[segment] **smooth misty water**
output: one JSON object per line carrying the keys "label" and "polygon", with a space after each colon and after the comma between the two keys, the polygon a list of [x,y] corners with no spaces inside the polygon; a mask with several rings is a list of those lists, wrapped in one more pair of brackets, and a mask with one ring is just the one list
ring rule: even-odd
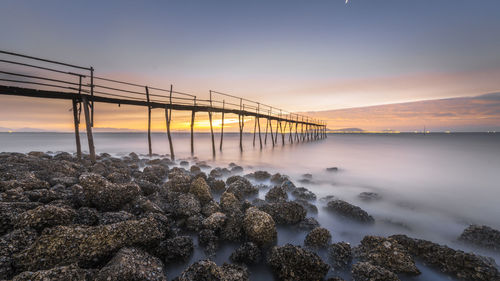
{"label": "smooth misty water", "polygon": [[[320,214],[307,214],[317,218],[321,225],[332,232],[334,242],[345,241],[356,245],[367,234],[383,235],[402,234],[429,240],[467,251],[472,251],[495,258],[498,264],[500,255],[460,244],[455,240],[469,223],[484,224],[500,230],[498,197],[500,193],[500,134],[437,134],[419,135],[413,134],[331,135],[325,140],[307,143],[279,145],[273,149],[269,139],[264,149],[260,150],[257,136],[255,149],[252,145],[252,134],[245,135],[244,153],[240,153],[238,145],[239,138],[237,134],[225,134],[223,153],[218,152],[219,136],[216,135],[217,157],[212,159],[209,134],[196,134],[195,139],[195,155],[213,165],[224,166],[233,161],[243,166],[246,172],[262,169],[289,175],[298,186],[303,186],[315,192],[319,198],[328,195],[333,195],[360,206],[376,218],[376,223],[372,226],[360,225],[340,219],[324,211],[320,199],[316,202]],[[45,151],[65,151],[74,152],[74,136],[70,134],[38,133],[0,133],[0,151],[26,152],[34,150]],[[147,135],[138,133],[98,133],[94,135],[97,152],[107,152],[119,155],[131,152],[147,153]],[[190,157],[189,134],[174,134],[174,146],[177,159]],[[294,231],[285,227],[278,235],[278,244],[291,243],[302,244],[306,233]],[[164,134],[153,134],[153,151],[160,154],[168,154],[168,143]],[[421,276],[405,280],[451,280],[443,275],[419,265],[423,272]],[[368,203],[358,199],[357,195],[364,191],[378,192],[384,198],[380,201]],[[214,259],[221,265],[234,249],[234,245],[223,245]],[[251,280],[268,279],[270,273],[262,267],[251,267]],[[300,183],[301,175],[307,173],[314,175],[311,183]],[[169,278],[176,276],[182,267],[170,266]],[[204,257],[203,251],[198,249],[190,262]],[[339,172],[329,173],[324,169],[333,166],[339,167]],[[86,148],[85,135],[82,135],[82,146]],[[265,189],[258,196],[264,198]]]}

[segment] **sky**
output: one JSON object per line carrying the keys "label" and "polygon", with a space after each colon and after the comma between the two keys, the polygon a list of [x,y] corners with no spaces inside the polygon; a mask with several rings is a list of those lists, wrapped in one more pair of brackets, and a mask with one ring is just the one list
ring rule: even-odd
{"label": "sky", "polygon": [[[134,1],[45,1],[3,0],[0,12],[0,49],[94,67],[98,75],[167,88],[172,83],[176,89],[200,96],[207,95],[210,89],[230,93],[294,111],[322,111],[410,102],[424,100],[475,96],[500,91],[500,0],[352,0],[347,4],[342,0],[258,0],[246,1],[224,0]],[[29,127],[70,131],[72,123],[67,104],[49,102],[37,99],[16,99],[0,96],[0,127],[14,128]],[[143,119],[132,119],[132,116],[144,116],[144,110],[137,107],[116,111],[104,106],[95,126],[102,127],[145,129]],[[20,104],[18,116],[6,115],[6,109]],[[466,129],[475,130],[485,124],[467,124]],[[179,112],[179,129],[183,127],[186,117]],[[154,125],[159,131],[164,125],[159,116]],[[44,114],[42,108],[51,108],[51,114]],[[330,128],[338,128],[339,124],[329,123]]]}

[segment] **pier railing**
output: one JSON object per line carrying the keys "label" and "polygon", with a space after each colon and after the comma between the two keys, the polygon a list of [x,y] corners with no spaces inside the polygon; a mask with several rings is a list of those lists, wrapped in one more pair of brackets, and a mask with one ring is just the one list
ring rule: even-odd
{"label": "pier railing", "polygon": [[[89,128],[93,127],[94,121],[94,110],[96,102],[105,102],[119,104],[141,105],[148,107],[148,125],[149,151],[151,155],[150,133],[151,127],[151,109],[164,107],[172,157],[173,151],[170,135],[171,110],[187,110],[192,111],[191,133],[194,125],[195,112],[208,112],[213,137],[212,114],[218,112],[222,113],[222,134],[224,126],[224,114],[230,113],[237,114],[239,118],[240,140],[240,146],[243,150],[241,139],[246,115],[255,117],[254,128],[254,146],[258,126],[260,144],[262,148],[260,118],[266,119],[266,134],[264,143],[267,144],[267,130],[271,131],[271,139],[274,146],[277,142],[278,131],[281,132],[283,145],[285,141],[285,133],[289,129],[289,142],[326,137],[326,123],[322,121],[304,115],[293,113],[277,107],[218,91],[210,90],[204,95],[198,95],[177,90],[171,84],[169,88],[154,87],[95,75],[95,68],[82,66],[6,51],[0,51],[0,94],[26,96],[57,99],[72,99],[75,118],[75,133],[78,134],[77,127],[83,102]],[[79,143],[77,139],[77,149],[80,155]],[[272,121],[276,121],[274,133]],[[213,139],[213,149],[215,155],[215,143]],[[221,136],[220,145],[221,150],[223,141]],[[91,129],[86,132],[91,136]],[[90,148],[92,155],[94,149]]]}

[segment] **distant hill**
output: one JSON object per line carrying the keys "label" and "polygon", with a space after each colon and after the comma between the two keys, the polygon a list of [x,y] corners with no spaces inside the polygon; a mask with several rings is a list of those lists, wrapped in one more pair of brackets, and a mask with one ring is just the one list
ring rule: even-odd
{"label": "distant hill", "polygon": [[365,131],[359,128],[344,128],[340,129],[328,130],[330,132],[363,132]]}

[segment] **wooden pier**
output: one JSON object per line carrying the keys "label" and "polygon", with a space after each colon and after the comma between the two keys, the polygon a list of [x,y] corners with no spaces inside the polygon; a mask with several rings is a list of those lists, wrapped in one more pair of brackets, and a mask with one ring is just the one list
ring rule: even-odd
{"label": "wooden pier", "polygon": [[[147,138],[149,155],[153,154],[151,139],[151,110],[156,109],[161,109],[165,111],[165,119],[170,152],[170,158],[175,159],[174,148],[171,133],[172,110],[191,111],[191,122],[190,126],[191,140],[191,153],[194,154],[194,126],[196,113],[204,113],[208,114],[210,126],[212,155],[216,156],[216,148],[213,124],[213,113],[222,113],[219,150],[223,150],[224,124],[224,119],[227,114],[234,114],[238,116],[240,150],[243,151],[243,133],[245,117],[253,117],[255,121],[253,131],[253,146],[255,146],[257,136],[260,149],[268,143],[268,132],[273,147],[278,145],[278,134],[281,133],[281,144],[285,145],[287,138],[289,143],[311,141],[327,138],[325,122],[240,97],[212,90],[208,90],[208,98],[201,99],[195,95],[174,90],[171,84],[169,90],[96,76],[93,67],[86,67],[0,50],[0,95],[7,95],[54,99],[71,100],[73,114],[77,153],[78,157],[82,156],[79,132],[80,117],[82,109],[85,117],[85,126],[88,140],[90,159],[95,162],[95,149],[93,140],[92,129],[94,125],[94,109],[97,103],[108,103],[120,105],[126,105],[143,106],[147,108],[148,126]],[[266,120],[266,125],[263,142],[260,122],[261,118]],[[275,127],[273,136],[273,122]]]}

